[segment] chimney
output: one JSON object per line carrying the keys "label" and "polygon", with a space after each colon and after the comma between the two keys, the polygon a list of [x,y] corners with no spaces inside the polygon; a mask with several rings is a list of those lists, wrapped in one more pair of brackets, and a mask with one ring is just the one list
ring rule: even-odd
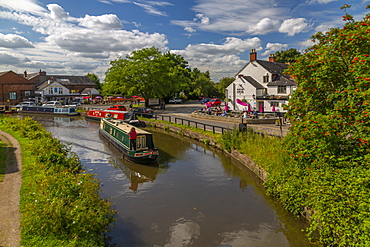
{"label": "chimney", "polygon": [[39,75],[40,83],[42,83],[46,81],[46,72],[45,71],[41,71],[41,70],[40,68]]}
{"label": "chimney", "polygon": [[270,54],[269,58],[269,62],[276,62],[276,58],[274,54]]}
{"label": "chimney", "polygon": [[27,78],[27,71],[24,71],[24,77]]}
{"label": "chimney", "polygon": [[257,54],[255,49],[252,49],[250,55],[250,62],[256,61],[257,59]]}

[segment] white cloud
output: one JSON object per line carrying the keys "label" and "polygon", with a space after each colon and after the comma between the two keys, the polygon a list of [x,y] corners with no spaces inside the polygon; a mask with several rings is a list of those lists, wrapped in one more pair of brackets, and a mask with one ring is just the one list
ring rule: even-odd
{"label": "white cloud", "polygon": [[223,44],[219,45],[215,44],[204,44],[204,43],[193,45],[189,44],[185,49],[187,54],[196,54],[196,56],[200,56],[205,57],[203,56],[217,55],[217,56],[237,54],[241,53],[249,49],[260,47],[261,40],[258,38],[245,39],[245,40],[233,37],[228,37]]}
{"label": "white cloud", "polygon": [[312,46],[313,44],[314,46],[314,42],[312,41],[310,40],[312,39],[308,39],[308,40],[303,41],[298,44],[301,46],[301,49],[305,49]]}
{"label": "white cloud", "polygon": [[331,25],[322,24],[318,26],[315,28],[316,33],[317,32],[321,32],[325,33],[326,32],[330,30],[328,29],[335,27]]}
{"label": "white cloud", "polygon": [[288,34],[288,36],[293,36],[298,33],[305,32],[307,32],[310,28],[310,26],[306,23],[306,19],[304,18],[297,18],[293,19],[290,19],[284,20],[279,29],[279,32]]}
{"label": "white cloud", "polygon": [[285,4],[277,3],[273,0],[248,0],[250,1],[240,0],[227,1],[221,0],[201,0],[191,9],[198,14],[196,14],[194,20],[172,20],[171,23],[179,26],[195,28],[201,30],[215,32],[226,32],[231,33],[238,32],[243,33],[246,31],[253,34],[265,34],[269,32],[276,31],[278,28],[278,23],[280,23],[289,16],[290,9],[295,3]]}
{"label": "white cloud", "polygon": [[21,36],[13,34],[7,34],[5,35],[0,33],[0,47],[11,48],[30,48],[34,47],[32,43],[30,42],[25,38]]}
{"label": "white cloud", "polygon": [[123,28],[123,24],[122,23],[116,15],[112,14],[104,14],[106,15],[96,16],[91,16],[87,15],[86,14],[84,18],[79,19],[80,23],[80,25],[88,28],[95,29],[119,29]]}
{"label": "white cloud", "polygon": [[0,50],[0,65],[6,65],[4,66],[15,65],[13,66],[21,65],[25,62],[29,62],[30,60],[22,56],[17,55],[17,54],[6,52],[1,52]]}
{"label": "white cloud", "polygon": [[315,3],[322,4],[326,4],[332,2],[337,1],[339,0],[311,0],[307,2],[310,4],[314,4]]}
{"label": "white cloud", "polygon": [[258,23],[251,25],[248,26],[246,31],[247,33],[256,34],[266,34],[270,32],[275,31],[279,28],[280,22],[276,20],[271,20],[271,19],[266,17],[266,18],[261,19]]}
{"label": "white cloud", "polygon": [[35,13],[41,13],[45,12],[45,9],[37,4],[37,1],[31,0],[0,0],[0,6],[8,9],[17,11]]}
{"label": "white cloud", "polygon": [[57,4],[48,4],[47,7],[49,9],[50,13],[50,17],[55,20],[67,20],[69,16],[69,13],[65,12],[63,8]]}
{"label": "white cloud", "polygon": [[196,30],[190,27],[185,27],[184,30],[190,33],[196,32]]}
{"label": "white cloud", "polygon": [[205,25],[209,25],[210,23],[210,19],[205,15],[201,13],[197,13],[199,14],[196,14],[196,18],[194,18],[194,22],[195,20],[196,22],[198,21],[201,23],[199,24]]}
{"label": "white cloud", "polygon": [[141,7],[149,14],[161,16],[166,16],[168,15],[164,12],[160,11],[153,6],[149,4],[147,4],[136,2],[132,2],[136,5]]}
{"label": "white cloud", "polygon": [[284,50],[288,48],[288,44],[274,43],[267,43],[265,52],[262,53],[263,56],[267,56],[268,55],[276,52],[277,51]]}
{"label": "white cloud", "polygon": [[223,44],[204,44],[189,45],[183,50],[172,50],[171,52],[183,56],[189,63],[191,67],[196,67],[203,71],[210,70],[212,77],[216,82],[220,77],[230,76],[234,76],[241,67],[247,62],[237,55],[251,49],[261,49],[261,40],[257,37],[249,39],[241,39],[232,37],[228,37]]}

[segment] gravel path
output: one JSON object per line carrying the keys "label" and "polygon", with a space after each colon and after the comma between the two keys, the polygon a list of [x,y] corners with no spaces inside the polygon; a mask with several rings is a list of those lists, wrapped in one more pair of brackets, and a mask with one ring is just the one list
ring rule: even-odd
{"label": "gravel path", "polygon": [[19,208],[21,181],[21,150],[18,141],[12,136],[6,132],[0,131],[0,140],[5,143],[6,146],[5,175],[2,183],[0,181],[0,247],[16,247],[20,246],[20,215]]}

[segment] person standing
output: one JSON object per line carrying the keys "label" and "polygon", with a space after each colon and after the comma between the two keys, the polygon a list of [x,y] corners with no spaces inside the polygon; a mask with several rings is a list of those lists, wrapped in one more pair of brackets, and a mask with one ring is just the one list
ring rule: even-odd
{"label": "person standing", "polygon": [[132,127],[129,133],[128,133],[130,141],[130,150],[136,150],[136,141],[137,133],[134,127]]}

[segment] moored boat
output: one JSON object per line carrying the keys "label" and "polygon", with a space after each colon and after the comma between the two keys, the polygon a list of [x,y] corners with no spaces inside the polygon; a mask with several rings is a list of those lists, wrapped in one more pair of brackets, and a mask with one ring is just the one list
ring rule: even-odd
{"label": "moored boat", "polygon": [[100,121],[102,117],[103,118],[112,118],[123,121],[123,122],[128,123],[137,127],[144,127],[146,126],[145,122],[141,121],[137,118],[135,113],[131,111],[125,111],[105,110],[89,110],[85,116],[86,119],[96,121]]}
{"label": "moored boat", "polygon": [[156,162],[158,158],[159,154],[158,150],[154,145],[152,134],[149,132],[139,128],[135,128],[137,133],[135,150],[131,150],[130,146],[129,133],[132,127],[134,126],[117,119],[111,118],[101,118],[99,133],[105,138],[107,139],[109,143],[122,153],[124,158],[133,162],[143,164],[152,164]]}
{"label": "moored boat", "polygon": [[18,112],[21,113],[26,114],[30,113],[35,114],[44,114],[59,115],[72,116],[76,116],[80,115],[80,113],[76,111],[75,107],[54,107],[36,106],[22,106],[19,110]]}

